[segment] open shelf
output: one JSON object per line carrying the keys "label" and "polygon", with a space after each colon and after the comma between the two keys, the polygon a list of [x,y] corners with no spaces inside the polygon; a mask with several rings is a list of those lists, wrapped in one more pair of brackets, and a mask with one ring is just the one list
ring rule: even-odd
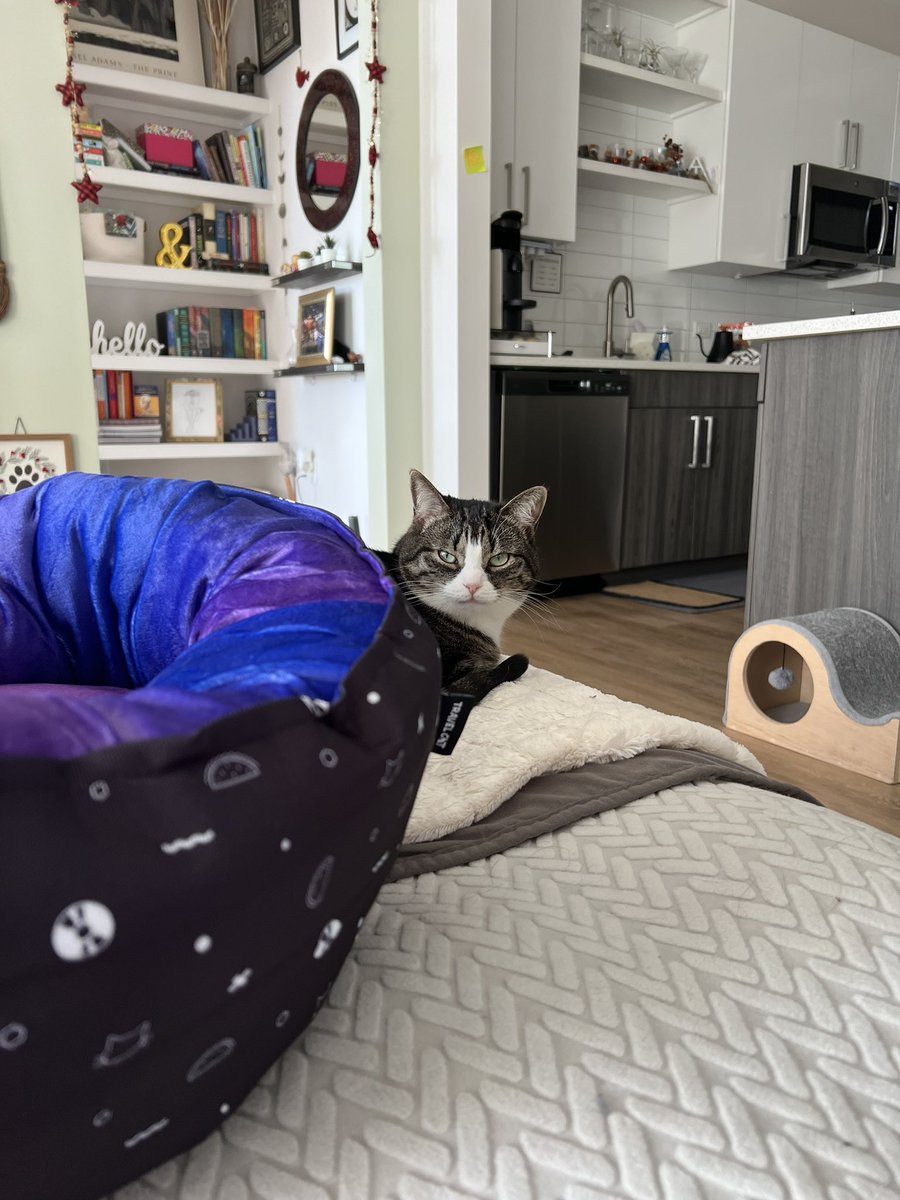
{"label": "open shelf", "polygon": [[365,368],[364,363],[341,363],[321,366],[298,366],[275,370],[274,374],[278,377],[283,377],[305,375],[316,375],[346,373],[350,374],[363,372]]}
{"label": "open shelf", "polygon": [[197,177],[112,167],[90,167],[89,172],[92,180],[102,186],[101,205],[109,199],[141,199],[150,200],[172,196],[225,202],[231,204],[266,206],[274,204],[274,192],[270,190],[204,180]]}
{"label": "open shelf", "polygon": [[162,290],[183,289],[217,292],[239,292],[245,294],[258,294],[269,291],[271,284],[269,276],[250,273],[163,268],[149,265],[137,265],[84,260],[84,274],[88,283],[100,286],[133,288],[137,287]]}
{"label": "open shelf", "polygon": [[723,100],[722,92],[713,88],[627,65],[616,60],[583,53],[581,57],[581,93],[673,116],[682,115]]}
{"label": "open shelf", "polygon": [[278,363],[272,360],[261,360],[226,358],[178,356],[111,355],[91,355],[92,370],[131,371],[137,373],[153,373],[192,376],[241,375],[254,376],[278,374]]}
{"label": "open shelf", "polygon": [[705,181],[659,173],[651,172],[588,159],[578,159],[578,183],[594,187],[646,197],[671,200],[711,195]]}
{"label": "open shelf", "polygon": [[75,62],[73,72],[76,80],[87,85],[86,95],[89,104],[98,101],[118,105],[149,106],[161,115],[194,118],[206,124],[221,119],[223,126],[245,126],[271,113],[271,102],[266,98],[194,85]]}
{"label": "open shelf", "polygon": [[621,8],[645,15],[677,26],[716,11],[720,11],[727,8],[729,0],[623,0]]}
{"label": "open shelf", "polygon": [[215,443],[149,443],[99,444],[99,456],[101,461],[121,461],[218,458],[277,458],[282,452],[280,443],[236,442]]}
{"label": "open shelf", "polygon": [[328,283],[362,271],[362,263],[349,261],[333,260],[333,261],[311,266],[272,278],[272,285],[276,287],[293,288],[303,288],[312,287],[322,283]]}

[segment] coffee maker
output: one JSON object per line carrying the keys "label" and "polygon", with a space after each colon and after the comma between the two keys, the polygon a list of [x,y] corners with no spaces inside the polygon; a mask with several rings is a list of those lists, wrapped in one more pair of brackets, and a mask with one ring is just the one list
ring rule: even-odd
{"label": "coffee maker", "polygon": [[523,262],[520,243],[521,235],[522,213],[515,210],[507,210],[491,222],[491,305],[490,316],[492,336],[497,337],[521,333],[523,310],[535,307],[536,301],[532,299],[523,299]]}

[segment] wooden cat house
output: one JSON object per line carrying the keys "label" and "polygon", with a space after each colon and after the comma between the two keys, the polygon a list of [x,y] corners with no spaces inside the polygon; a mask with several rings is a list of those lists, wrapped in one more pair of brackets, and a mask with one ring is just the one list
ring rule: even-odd
{"label": "wooden cat house", "polygon": [[900,635],[886,620],[866,610],[844,607],[786,618],[760,622],[747,629],[733,646],[727,669],[725,727],[892,784],[900,781]]}

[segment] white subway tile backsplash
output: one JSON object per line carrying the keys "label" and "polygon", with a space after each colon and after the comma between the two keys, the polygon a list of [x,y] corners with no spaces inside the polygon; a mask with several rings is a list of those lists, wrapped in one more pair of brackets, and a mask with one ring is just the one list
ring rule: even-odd
{"label": "white subway tile backsplash", "polygon": [[633,252],[634,258],[646,261],[665,263],[668,257],[668,240],[663,238],[643,237],[635,235],[633,239]]}
{"label": "white subway tile backsplash", "polygon": [[633,232],[634,214],[630,211],[621,211],[604,207],[593,207],[579,203],[577,214],[577,225],[580,230],[598,230],[612,233],[629,235]]}
{"label": "white subway tile backsplash", "polygon": [[634,223],[633,232],[642,237],[661,239],[666,242],[666,256],[668,256],[668,246],[669,224],[667,215],[660,216],[638,213],[634,215]]}
{"label": "white subway tile backsplash", "polygon": [[608,232],[592,229],[581,228],[579,232],[578,240],[579,248],[583,253],[595,254],[623,258],[631,258],[633,253],[633,240],[632,235],[618,232]]}

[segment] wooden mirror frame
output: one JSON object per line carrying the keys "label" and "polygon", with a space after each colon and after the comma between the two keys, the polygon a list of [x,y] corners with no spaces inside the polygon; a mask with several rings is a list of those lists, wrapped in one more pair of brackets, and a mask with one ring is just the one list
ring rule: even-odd
{"label": "wooden mirror frame", "polygon": [[[296,175],[299,194],[304,213],[312,226],[322,232],[334,230],[345,217],[353,198],[358,181],[360,162],[359,108],[355,91],[347,76],[335,69],[327,69],[319,74],[312,82],[301,112],[296,145]],[[309,132],[315,110],[322,99],[328,95],[336,97],[340,104],[346,120],[348,141],[347,167],[343,184],[332,205],[326,209],[319,208],[315,203],[306,182],[306,150]]]}

